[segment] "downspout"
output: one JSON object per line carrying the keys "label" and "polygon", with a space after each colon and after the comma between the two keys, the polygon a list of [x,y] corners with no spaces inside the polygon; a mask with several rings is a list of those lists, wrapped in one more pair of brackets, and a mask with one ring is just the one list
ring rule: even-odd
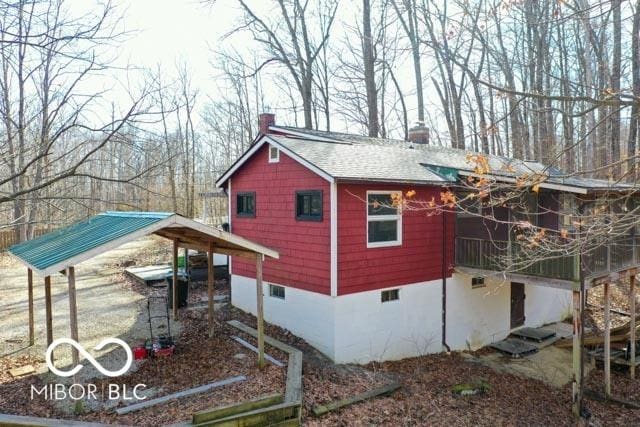
{"label": "downspout", "polygon": [[[446,214],[443,208],[442,215],[442,226],[443,230],[442,247],[442,345],[449,353],[451,350],[446,341],[446,317],[447,289],[447,279],[446,250],[447,229]],[[455,222],[454,225],[455,228]]]}

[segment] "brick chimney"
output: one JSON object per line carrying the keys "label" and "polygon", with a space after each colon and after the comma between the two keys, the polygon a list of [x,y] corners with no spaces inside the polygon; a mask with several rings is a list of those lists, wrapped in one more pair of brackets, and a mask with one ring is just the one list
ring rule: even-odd
{"label": "brick chimney", "polygon": [[262,113],[260,114],[259,115],[259,131],[261,134],[265,134],[269,133],[269,126],[274,126],[275,124],[275,114],[269,113]]}
{"label": "brick chimney", "polygon": [[408,140],[416,144],[425,144],[425,145],[429,144],[429,134],[430,136],[429,130],[423,123],[419,122],[416,125],[409,129],[408,134]]}

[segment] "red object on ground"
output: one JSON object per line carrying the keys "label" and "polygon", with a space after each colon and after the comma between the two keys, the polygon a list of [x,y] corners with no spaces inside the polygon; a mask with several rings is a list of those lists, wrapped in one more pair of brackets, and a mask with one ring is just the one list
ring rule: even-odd
{"label": "red object on ground", "polygon": [[135,360],[139,360],[144,359],[148,356],[147,349],[143,346],[133,347],[133,355]]}
{"label": "red object on ground", "polygon": [[173,355],[175,348],[175,346],[170,346],[170,347],[158,349],[154,351],[155,356],[158,357],[167,357]]}

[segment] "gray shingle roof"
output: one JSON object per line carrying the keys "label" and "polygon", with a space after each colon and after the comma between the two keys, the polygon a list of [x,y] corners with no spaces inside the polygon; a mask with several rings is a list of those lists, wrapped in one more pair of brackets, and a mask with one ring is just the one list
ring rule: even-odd
{"label": "gray shingle roof", "polygon": [[[289,149],[334,177],[339,178],[417,182],[447,182],[446,178],[429,169],[426,165],[450,168],[471,172],[475,166],[469,159],[469,155],[478,154],[470,151],[430,145],[416,144],[403,140],[379,138],[335,132],[302,129],[293,127],[275,126],[274,129],[288,134],[287,136],[270,136]],[[546,182],[593,190],[622,189],[633,189],[633,185],[622,183],[610,183],[609,181],[584,177],[570,176],[555,167],[548,167],[539,162],[527,161],[492,155],[486,155],[493,175],[520,176],[527,174],[544,174],[548,176]]]}
{"label": "gray shingle roof", "polygon": [[[470,151],[429,145],[417,144],[402,140],[370,137],[343,133],[312,130],[282,126],[272,126],[268,137],[336,179],[423,183],[445,183],[451,181],[436,168],[447,168],[459,171],[473,172],[476,165],[468,159],[470,155],[479,154]],[[521,160],[492,155],[485,155],[489,163],[491,174],[495,176],[520,177],[524,175],[543,174],[547,176],[545,183],[568,186],[591,190],[625,190],[638,188],[628,184],[613,183],[603,180],[570,176],[555,167],[548,167],[538,162]]]}

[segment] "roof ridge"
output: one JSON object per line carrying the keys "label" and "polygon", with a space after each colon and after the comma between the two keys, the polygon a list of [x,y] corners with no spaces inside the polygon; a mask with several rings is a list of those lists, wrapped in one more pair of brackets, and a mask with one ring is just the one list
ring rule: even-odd
{"label": "roof ridge", "polygon": [[169,217],[176,214],[171,212],[155,212],[133,211],[107,211],[98,214],[98,216],[128,217],[132,218],[136,217],[143,218],[157,218],[161,219]]}

